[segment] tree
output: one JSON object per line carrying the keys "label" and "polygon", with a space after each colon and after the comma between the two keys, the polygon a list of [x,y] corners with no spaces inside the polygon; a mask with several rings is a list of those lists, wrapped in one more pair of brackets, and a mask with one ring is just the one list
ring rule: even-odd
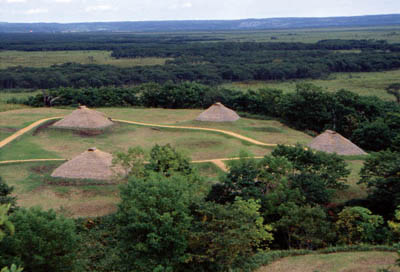
{"label": "tree", "polygon": [[180,152],[177,151],[169,144],[162,146],[156,144],[152,149],[150,153],[150,157],[149,164],[145,166],[147,170],[158,172],[166,176],[171,176],[174,172],[178,172],[184,175],[189,175],[194,172],[190,164],[190,160]]}
{"label": "tree", "polygon": [[325,210],[319,206],[315,206],[313,207],[308,205],[300,206],[292,202],[288,202],[279,206],[278,211],[281,218],[272,224],[275,230],[281,234],[284,237],[287,248],[302,248],[313,249],[325,247],[331,242],[335,236],[335,233],[327,217]]}
{"label": "tree", "polygon": [[[7,205],[3,204],[1,205],[0,206],[0,242],[1,242],[8,232],[11,235],[13,235],[15,231],[15,227],[10,220],[9,222],[8,213],[11,207],[11,203]],[[19,267],[18,268],[15,264],[11,264],[10,268],[6,267],[1,268],[1,272],[19,272],[23,271],[23,268]]]}
{"label": "tree", "polygon": [[368,199],[370,202],[370,209],[377,213],[382,215],[386,218],[392,218],[396,207],[400,205],[400,152],[382,151],[381,152],[373,153],[366,160],[363,167],[360,171],[360,184],[366,184],[368,188]]}
{"label": "tree", "polygon": [[394,84],[390,84],[386,89],[387,93],[395,96],[397,103],[400,103],[400,83],[392,83]]}
{"label": "tree", "polygon": [[351,139],[361,147],[367,150],[373,151],[377,151],[385,149],[391,147],[392,137],[392,133],[389,127],[382,118],[380,118],[372,122],[365,122],[360,125],[360,127],[354,130]]}
{"label": "tree", "polygon": [[139,178],[144,177],[145,173],[145,165],[144,167],[145,159],[145,153],[141,147],[130,147],[126,153],[122,152],[117,152],[113,159],[113,164],[124,171],[123,178],[134,176]]}
{"label": "tree", "polygon": [[374,242],[376,229],[383,223],[383,219],[381,216],[372,214],[371,211],[363,207],[356,207],[347,207],[342,210],[338,215],[338,219],[336,222],[336,229],[339,236],[339,242],[350,245],[360,243],[370,243]]}
{"label": "tree", "polygon": [[260,205],[256,201],[252,200],[247,201],[237,198],[234,202],[224,205],[208,202],[202,202],[195,206],[193,213],[194,217],[189,237],[189,248],[191,256],[191,261],[185,271],[230,271],[234,263],[240,258],[248,258],[252,256],[256,250],[263,246],[264,249],[273,238],[271,232],[271,227],[263,224],[263,219],[259,212]]}
{"label": "tree", "polygon": [[244,199],[260,199],[279,185],[292,169],[291,165],[286,158],[280,157],[265,156],[261,161],[257,161],[251,158],[246,158],[247,154],[241,154],[240,159],[229,163],[229,171],[226,175],[221,177],[221,182],[213,186],[207,198],[208,200],[215,201],[219,203],[233,202],[236,197],[238,196]]}
{"label": "tree", "polygon": [[191,203],[195,200],[193,189],[184,176],[173,175],[168,178],[159,173],[153,173],[144,178],[131,177],[127,184],[121,187],[121,202],[116,216],[119,227],[119,244],[122,254],[122,261],[129,271],[178,271],[183,264],[189,261],[190,256],[187,251],[189,231],[192,223],[192,218],[189,207]]}
{"label": "tree", "polygon": [[394,217],[394,221],[388,221],[388,225],[392,232],[397,238],[398,240],[400,237],[400,206],[398,206],[395,212]]}
{"label": "tree", "polygon": [[0,247],[0,265],[5,265],[9,263],[15,263],[22,266],[28,271],[35,271],[39,272],[52,271],[74,271],[78,238],[75,232],[75,224],[73,220],[59,216],[53,211],[43,211],[38,208],[25,209],[21,208],[11,214],[10,221],[17,227],[13,236],[5,237]]}
{"label": "tree", "polygon": [[16,205],[16,198],[11,196],[11,194],[14,188],[9,186],[3,181],[1,175],[0,177],[0,205],[5,204],[10,204],[10,212],[14,210]]}
{"label": "tree", "polygon": [[272,153],[272,156],[281,156],[286,158],[292,164],[294,169],[302,174],[313,175],[323,181],[326,187],[332,189],[342,189],[346,187],[344,183],[350,172],[344,159],[335,154],[329,154],[324,152],[307,149],[300,145],[292,146],[279,145]]}

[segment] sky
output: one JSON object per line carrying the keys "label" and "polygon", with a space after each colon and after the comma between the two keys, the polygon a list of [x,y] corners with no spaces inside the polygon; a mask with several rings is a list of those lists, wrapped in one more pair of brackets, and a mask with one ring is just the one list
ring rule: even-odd
{"label": "sky", "polygon": [[192,20],[225,19],[262,18],[285,17],[314,17],[347,16],[377,14],[400,14],[400,0],[0,0],[0,22],[58,22],[62,23],[75,22],[126,21],[173,20]]}

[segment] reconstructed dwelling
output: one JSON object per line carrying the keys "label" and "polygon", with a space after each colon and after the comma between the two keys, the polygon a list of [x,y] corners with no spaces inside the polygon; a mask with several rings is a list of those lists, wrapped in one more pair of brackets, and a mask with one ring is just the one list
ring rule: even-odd
{"label": "reconstructed dwelling", "polygon": [[113,125],[113,122],[102,113],[88,108],[85,106],[79,106],[79,108],[63,118],[63,119],[58,121],[52,125],[52,127],[59,128],[77,130],[96,130],[100,131],[104,129]]}
{"label": "reconstructed dwelling", "polygon": [[238,114],[234,111],[226,107],[222,104],[219,101],[211,106],[197,117],[196,120],[200,121],[221,122],[232,122],[236,121],[240,118]]}
{"label": "reconstructed dwelling", "polygon": [[51,176],[54,177],[72,179],[86,179],[105,180],[109,180],[113,178],[117,174],[113,171],[112,160],[112,155],[108,153],[100,151],[95,148],[91,148],[74,158],[64,163],[54,170]]}
{"label": "reconstructed dwelling", "polygon": [[368,154],[360,148],[349,140],[344,137],[338,133],[334,131],[330,130],[326,130],[325,132],[319,135],[312,140],[307,146],[316,150],[323,151],[329,153],[336,153],[339,155],[361,155]]}

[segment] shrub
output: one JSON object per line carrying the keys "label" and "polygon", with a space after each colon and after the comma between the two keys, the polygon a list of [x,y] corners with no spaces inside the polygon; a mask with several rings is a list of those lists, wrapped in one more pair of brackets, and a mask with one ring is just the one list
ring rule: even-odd
{"label": "shrub", "polygon": [[338,215],[338,219],[336,223],[336,227],[339,238],[339,242],[350,245],[360,243],[369,243],[374,242],[375,238],[375,232],[378,227],[383,223],[383,219],[381,216],[372,214],[371,211],[365,208],[356,206],[354,207],[347,207],[341,211]]}
{"label": "shrub", "polygon": [[15,263],[24,267],[26,271],[44,272],[49,271],[74,271],[75,267],[76,250],[78,246],[78,237],[75,232],[75,225],[73,221],[57,215],[54,211],[43,211],[38,208],[33,208],[29,209],[19,209],[10,215],[10,221],[17,227],[13,236],[6,237],[0,247],[0,266],[11,263]]}

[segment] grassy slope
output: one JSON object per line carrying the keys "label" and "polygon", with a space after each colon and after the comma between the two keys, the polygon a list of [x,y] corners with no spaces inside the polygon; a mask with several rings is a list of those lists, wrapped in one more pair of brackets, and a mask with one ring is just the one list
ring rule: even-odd
{"label": "grassy slope", "polygon": [[[284,272],[288,271],[295,272],[313,271],[326,272],[353,271],[375,272],[380,268],[385,268],[393,264],[397,257],[397,253],[387,252],[378,252],[353,252],[345,253],[323,254],[316,254],[284,258],[260,269],[256,272]],[[400,271],[400,268],[392,268],[392,271]]]}
{"label": "grassy slope", "polygon": [[0,51],[0,69],[15,66],[38,67],[48,67],[55,64],[61,64],[69,62],[72,62],[84,64],[107,64],[122,67],[127,67],[151,65],[161,65],[165,64],[166,58],[157,58],[153,57],[145,58],[123,59],[116,59],[111,56],[111,51],[99,51],[95,50],[91,51],[39,51],[35,52],[11,51]]}

